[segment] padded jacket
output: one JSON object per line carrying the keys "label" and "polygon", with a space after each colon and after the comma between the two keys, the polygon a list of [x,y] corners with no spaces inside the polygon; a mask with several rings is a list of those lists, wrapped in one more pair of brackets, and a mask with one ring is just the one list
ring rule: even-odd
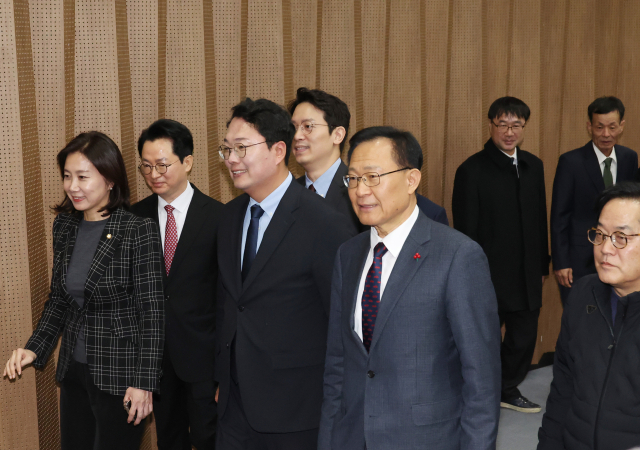
{"label": "padded jacket", "polygon": [[596,273],[579,279],[572,289],[563,313],[561,329],[556,348],[551,389],[539,434],[538,450],[624,450],[640,445],[640,292],[635,292],[619,300],[614,325],[610,300],[611,286],[601,282]]}

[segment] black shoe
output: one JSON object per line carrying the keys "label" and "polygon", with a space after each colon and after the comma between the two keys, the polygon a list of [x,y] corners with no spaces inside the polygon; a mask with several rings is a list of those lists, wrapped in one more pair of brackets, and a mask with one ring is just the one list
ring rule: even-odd
{"label": "black shoe", "polygon": [[527,413],[537,413],[541,411],[540,405],[533,403],[523,396],[520,397],[508,399],[501,400],[500,407],[510,409],[520,412]]}

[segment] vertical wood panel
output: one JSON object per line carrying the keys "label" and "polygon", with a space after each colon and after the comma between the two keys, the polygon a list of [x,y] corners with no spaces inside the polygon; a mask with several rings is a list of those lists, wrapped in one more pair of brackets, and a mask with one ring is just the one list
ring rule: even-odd
{"label": "vertical wood panel", "polygon": [[620,57],[618,61],[618,85],[617,94],[623,102],[626,110],[624,119],[626,120],[624,135],[621,139],[620,143],[635,150],[640,152],[640,84],[638,78],[640,71],[640,48],[638,44],[640,40],[640,27],[638,27],[638,17],[640,13],[638,9],[638,4],[634,1],[625,0],[622,7],[620,36],[624,36],[624,41],[620,43]]}
{"label": "vertical wood panel", "polygon": [[208,161],[209,195],[214,198],[219,199],[221,196],[221,183],[223,175],[219,162],[217,151],[220,141],[218,134],[218,126],[216,82],[215,54],[214,35],[213,12],[213,0],[203,0],[203,16],[204,38],[206,98],[206,129],[207,139]]}
{"label": "vertical wood panel", "polygon": [[384,69],[385,54],[382,50],[385,44],[385,36],[386,4],[385,0],[368,0],[361,3],[362,11],[362,43],[363,109],[363,127],[383,125],[383,119],[384,103],[380,93],[384,91],[385,74]]}
{"label": "vertical wood panel", "polygon": [[[0,5],[0,81],[0,165],[0,218],[0,247],[2,254],[0,261],[0,315],[3,319],[0,323],[0,346],[4,357],[10,350],[24,346],[31,332],[33,313],[38,311],[31,302],[30,252],[46,252],[43,248],[29,249],[28,214],[31,210],[26,202],[30,187],[27,183],[31,181],[24,173],[24,167],[33,161],[33,128],[35,124],[34,96],[21,97],[21,86],[24,81],[24,61],[19,61],[24,55],[24,46],[30,45],[28,33],[28,8],[26,13],[27,23],[17,23],[25,18],[25,3],[14,5],[13,1],[1,0]],[[27,450],[39,448],[40,414],[49,405],[37,405],[36,392],[42,401],[41,376],[37,380],[35,371],[30,367],[24,371],[22,377],[12,382],[0,379],[0,448]],[[30,420],[26,420],[25,411],[28,411]],[[46,272],[43,276],[46,281]]]}
{"label": "vertical wood panel", "polygon": [[295,90],[300,87],[305,87],[312,88],[316,86],[316,40],[318,35],[317,26],[319,22],[316,12],[318,9],[319,0],[294,0],[289,2],[291,6],[291,36],[293,69],[293,82],[294,92],[292,96],[286,99],[288,103],[295,95]]}

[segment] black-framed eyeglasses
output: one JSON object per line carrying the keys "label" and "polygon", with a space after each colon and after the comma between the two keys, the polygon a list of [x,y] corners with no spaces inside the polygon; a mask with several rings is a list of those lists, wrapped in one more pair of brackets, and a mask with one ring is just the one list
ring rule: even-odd
{"label": "black-framed eyeglasses", "polygon": [[143,175],[147,175],[151,174],[154,168],[159,174],[163,174],[167,172],[168,168],[178,162],[180,160],[177,160],[172,163],[168,164],[162,163],[157,163],[156,165],[152,165],[145,163],[141,163],[139,166],[139,170]]}
{"label": "black-framed eyeglasses", "polygon": [[492,124],[502,133],[506,133],[509,128],[513,131],[511,132],[517,133],[523,130],[525,126],[525,125],[518,123],[512,125],[508,125],[504,123],[498,124],[492,121]]}
{"label": "black-framed eyeglasses", "polygon": [[625,248],[628,242],[628,238],[635,236],[640,236],[639,234],[628,235],[620,231],[616,231],[609,235],[605,234],[600,230],[596,228],[592,228],[588,230],[588,240],[594,245],[599,245],[603,244],[606,238],[610,238],[612,243],[615,248],[621,249]]}
{"label": "black-framed eyeglasses", "polygon": [[246,155],[246,148],[250,147],[264,143],[268,143],[268,141],[264,141],[258,143],[246,145],[242,144],[236,144],[231,148],[224,145],[219,145],[219,154],[220,158],[224,160],[228,160],[232,151],[234,151],[236,155],[240,158],[244,158]]}
{"label": "black-framed eyeglasses", "polygon": [[404,167],[396,170],[381,174],[373,172],[363,174],[361,177],[347,175],[343,177],[344,184],[350,189],[357,188],[357,187],[361,179],[365,186],[372,187],[380,184],[380,177],[390,174],[406,170],[410,170],[410,167]]}
{"label": "black-framed eyeglasses", "polygon": [[316,126],[324,126],[329,127],[329,125],[327,124],[318,124],[314,122],[310,121],[306,120],[308,121],[303,121],[300,125],[296,127],[297,130],[302,132],[303,134],[307,135],[311,134]]}

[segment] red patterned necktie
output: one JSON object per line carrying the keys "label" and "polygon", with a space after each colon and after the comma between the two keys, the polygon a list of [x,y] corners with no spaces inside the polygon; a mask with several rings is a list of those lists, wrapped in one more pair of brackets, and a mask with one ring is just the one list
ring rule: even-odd
{"label": "red patterned necktie", "polygon": [[314,186],[313,185],[312,183],[311,185],[307,188],[311,191],[315,193],[317,192]]}
{"label": "red patterned necktie", "polygon": [[374,257],[373,262],[367,274],[362,299],[362,321],[363,343],[368,352],[370,347],[375,326],[378,310],[378,305],[380,301],[382,258],[387,251],[387,247],[381,242],[374,247]]}
{"label": "red patterned necktie", "polygon": [[168,276],[169,274],[172,262],[175,252],[178,240],[176,222],[173,213],[174,207],[166,204],[165,209],[167,213],[167,219],[165,231],[165,237],[164,254],[166,273]]}

